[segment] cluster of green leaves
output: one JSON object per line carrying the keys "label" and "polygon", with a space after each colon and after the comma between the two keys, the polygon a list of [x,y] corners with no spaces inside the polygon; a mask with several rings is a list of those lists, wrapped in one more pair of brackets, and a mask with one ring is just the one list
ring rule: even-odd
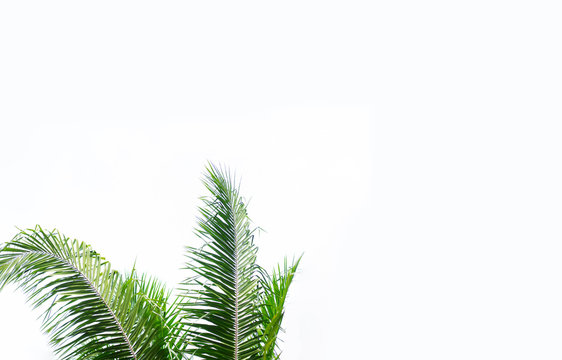
{"label": "cluster of green leaves", "polygon": [[203,241],[202,247],[188,247],[186,271],[190,274],[182,284],[179,295],[175,297],[157,280],[137,273],[134,269],[130,274],[122,274],[112,269],[110,264],[87,244],[65,237],[55,230],[46,232],[40,227],[22,231],[12,240],[0,246],[0,290],[7,284],[15,284],[22,289],[35,307],[42,310],[43,329],[49,336],[56,353],[60,359],[115,360],[172,360],[191,359],[214,360],[267,360],[279,358],[278,334],[281,328],[287,292],[298,266],[300,259],[288,265],[287,260],[270,274],[256,264],[257,248],[254,243],[254,232],[247,214],[246,205],[239,193],[239,187],[229,172],[210,164],[203,181],[210,194],[203,198],[196,233]]}

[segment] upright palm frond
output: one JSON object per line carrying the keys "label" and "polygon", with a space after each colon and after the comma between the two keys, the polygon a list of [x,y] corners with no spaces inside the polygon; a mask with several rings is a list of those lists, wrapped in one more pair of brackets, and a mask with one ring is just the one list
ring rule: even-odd
{"label": "upright palm frond", "polygon": [[117,360],[130,360],[180,359],[180,350],[175,341],[169,341],[179,333],[174,327],[170,328],[166,312],[168,295],[162,285],[155,281],[143,277],[139,279],[134,271],[129,276],[123,276],[111,268],[110,264],[88,245],[65,237],[54,231],[49,233],[38,227],[22,232],[0,249],[0,290],[5,284],[14,283],[22,288],[35,307],[44,307],[43,329],[48,333],[60,359]]}
{"label": "upright palm frond", "polygon": [[[136,292],[137,296],[145,302],[153,317],[153,319],[137,329],[145,331],[144,336],[152,331],[156,334],[153,340],[155,342],[153,348],[158,350],[151,354],[149,353],[144,354],[146,359],[163,360],[182,360],[185,346],[185,332],[183,326],[180,320],[180,311],[178,299],[171,300],[171,293],[168,291],[163,283],[154,278],[143,275],[139,278],[134,277],[138,285]],[[150,320],[150,316],[145,316],[138,321]],[[140,337],[138,341],[150,341],[148,337],[144,338]]]}
{"label": "upright palm frond", "polygon": [[261,338],[260,355],[260,360],[267,360],[278,359],[279,357],[277,340],[284,314],[284,306],[288,291],[301,259],[300,257],[289,266],[285,257],[283,271],[280,265],[273,271],[272,275],[267,274],[266,270],[260,269],[260,291],[259,308],[261,316],[261,321],[259,330],[259,334]]}
{"label": "upright palm frond", "polygon": [[244,201],[239,194],[239,190],[229,173],[213,165],[208,165],[207,173],[203,181],[211,196],[202,198],[203,206],[199,209],[200,215],[196,232],[206,243],[199,249],[189,248],[187,268],[195,275],[184,283],[187,293],[184,309],[185,324],[190,328],[189,333],[192,337],[189,347],[189,353],[201,359],[210,360],[249,360],[258,359],[259,341],[257,334],[257,326],[260,320],[258,310],[256,306],[258,281],[255,262],[257,248],[253,242],[253,229],[251,228]]}

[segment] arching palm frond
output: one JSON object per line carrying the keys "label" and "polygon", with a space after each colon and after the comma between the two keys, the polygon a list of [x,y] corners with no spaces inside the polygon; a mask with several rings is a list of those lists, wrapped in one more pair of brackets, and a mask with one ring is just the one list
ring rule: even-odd
{"label": "arching palm frond", "polygon": [[115,360],[134,360],[180,359],[180,350],[174,338],[182,332],[175,326],[169,327],[167,310],[168,294],[160,283],[143,277],[138,278],[134,270],[129,276],[123,276],[111,269],[111,265],[88,245],[63,236],[56,231],[47,232],[37,227],[26,231],[22,231],[0,249],[0,290],[5,284],[14,283],[21,287],[35,306],[45,309],[43,317],[43,328],[48,334],[60,359]]}
{"label": "arching palm frond", "polygon": [[210,164],[203,181],[211,196],[202,198],[203,206],[199,209],[200,215],[196,232],[206,243],[200,249],[188,248],[188,260],[187,268],[194,276],[185,281],[186,299],[183,305],[185,323],[188,327],[191,338],[188,352],[197,358],[207,360],[253,360],[259,357],[259,339],[257,332],[260,316],[256,305],[258,281],[255,262],[257,248],[253,242],[253,229],[251,228],[244,201],[239,194],[239,189],[228,172]]}
{"label": "arching palm frond", "polygon": [[259,308],[261,316],[261,322],[258,332],[261,339],[260,350],[260,360],[270,360],[279,358],[278,347],[278,334],[281,329],[281,325],[284,315],[284,306],[288,291],[302,257],[289,265],[285,257],[283,271],[280,265],[269,275],[264,269],[260,268],[260,273]]}

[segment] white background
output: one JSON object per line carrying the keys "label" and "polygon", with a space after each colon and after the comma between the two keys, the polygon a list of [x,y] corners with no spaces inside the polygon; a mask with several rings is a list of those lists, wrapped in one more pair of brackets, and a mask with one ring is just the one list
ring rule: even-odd
{"label": "white background", "polygon": [[[136,258],[137,267],[166,281],[172,287],[182,279],[183,246],[194,243],[195,208],[204,191],[199,179],[207,159],[228,165],[242,177],[244,194],[251,198],[250,215],[265,231],[258,240],[261,264],[270,267],[286,255],[305,253],[287,305],[283,360],[338,359],[560,359],[562,355],[562,172],[561,167],[562,13],[557,1],[487,1],[286,1],[280,2],[94,1],[1,1],[0,11],[0,242],[11,239],[18,229],[40,224],[90,243],[119,269],[130,270]],[[21,293],[7,287],[0,295],[0,359],[54,359],[36,317]]]}

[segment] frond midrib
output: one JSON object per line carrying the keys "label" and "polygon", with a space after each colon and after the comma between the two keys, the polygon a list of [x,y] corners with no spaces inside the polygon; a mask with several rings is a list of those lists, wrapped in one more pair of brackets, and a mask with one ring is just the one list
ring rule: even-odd
{"label": "frond midrib", "polygon": [[239,344],[239,297],[239,281],[238,277],[239,273],[238,254],[239,246],[238,241],[237,222],[236,222],[234,209],[233,202],[233,198],[229,202],[231,213],[231,218],[234,227],[233,231],[234,235],[234,267],[235,275],[234,273],[235,299],[234,310],[235,314],[234,325],[235,337],[234,360],[238,360]]}

